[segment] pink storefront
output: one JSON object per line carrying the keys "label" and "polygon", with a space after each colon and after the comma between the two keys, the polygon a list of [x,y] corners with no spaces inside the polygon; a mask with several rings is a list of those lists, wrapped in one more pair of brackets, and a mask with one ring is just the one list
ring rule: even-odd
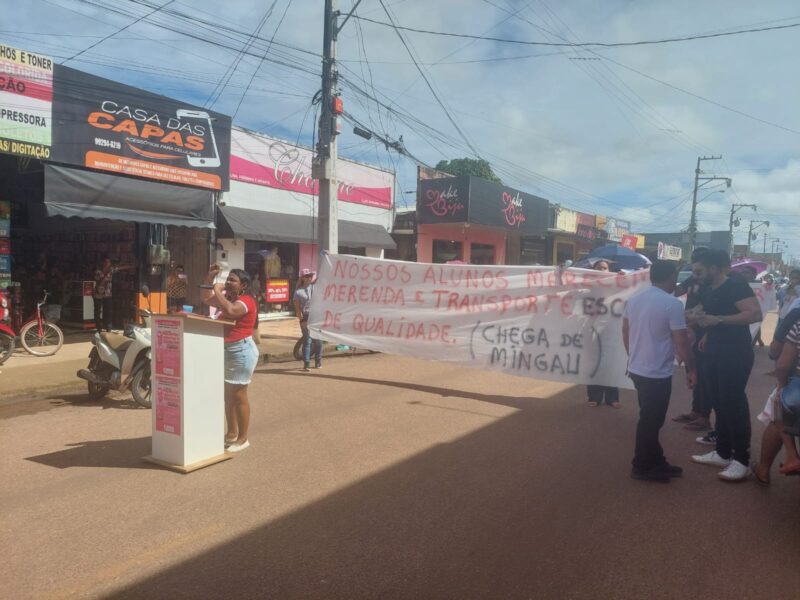
{"label": "pink storefront", "polygon": [[417,205],[417,260],[421,262],[442,263],[457,261],[473,264],[516,264],[519,260],[520,239],[524,236],[544,235],[547,229],[549,203],[544,199],[475,177],[454,177],[420,181]]}

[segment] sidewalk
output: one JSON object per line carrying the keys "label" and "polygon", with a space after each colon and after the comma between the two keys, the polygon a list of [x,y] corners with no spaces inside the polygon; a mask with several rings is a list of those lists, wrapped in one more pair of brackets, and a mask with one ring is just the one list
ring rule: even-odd
{"label": "sidewalk", "polygon": [[[67,330],[65,334],[65,343],[56,355],[48,357],[37,357],[29,354],[19,347],[11,358],[0,367],[0,402],[32,393],[52,389],[85,389],[86,383],[75,375],[78,370],[86,367],[92,346],[91,333]],[[294,360],[293,353],[294,345],[302,335],[297,319],[282,319],[259,323],[259,350],[265,362],[285,362]],[[325,356],[344,354],[336,349],[334,345],[327,344],[323,347]]]}

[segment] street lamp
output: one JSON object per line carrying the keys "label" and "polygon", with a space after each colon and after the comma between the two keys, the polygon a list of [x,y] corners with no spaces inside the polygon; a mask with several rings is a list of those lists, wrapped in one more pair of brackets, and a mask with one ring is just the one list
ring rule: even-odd
{"label": "street lamp", "polygon": [[726,189],[720,189],[711,192],[705,196],[699,201],[698,200],[698,204],[703,201],[710,197],[712,195],[719,193],[725,193]]}

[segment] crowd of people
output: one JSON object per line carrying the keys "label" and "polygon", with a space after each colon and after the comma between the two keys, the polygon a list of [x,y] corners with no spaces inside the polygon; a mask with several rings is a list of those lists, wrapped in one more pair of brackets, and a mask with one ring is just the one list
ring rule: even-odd
{"label": "crowd of people", "polygon": [[[692,277],[677,285],[677,271],[673,263],[657,260],[650,269],[651,288],[629,300],[624,316],[623,337],[629,356],[629,374],[635,384],[640,408],[632,475],[636,479],[666,482],[682,473],[681,469],[668,463],[657,438],[664,421],[671,391],[673,363],[676,356],[687,372],[687,383],[692,390],[692,410],[673,419],[689,429],[706,432],[696,442],[714,446],[714,450],[692,456],[692,462],[717,468],[719,478],[725,481],[741,481],[753,476],[760,485],[769,485],[771,468],[782,447],[787,455],[779,471],[785,475],[800,475],[800,457],[797,452],[796,437],[800,431],[795,421],[800,412],[800,300],[800,271],[791,272],[789,287],[782,296],[781,317],[769,350],[769,357],[777,361],[775,368],[776,386],[759,418],[766,426],[762,438],[759,462],[750,461],[751,419],[746,389],[754,363],[754,345],[760,337],[751,334],[750,326],[763,320],[761,307],[750,285],[757,273],[732,273],[728,254],[702,247],[692,254]],[[678,298],[686,295],[685,306]]]}

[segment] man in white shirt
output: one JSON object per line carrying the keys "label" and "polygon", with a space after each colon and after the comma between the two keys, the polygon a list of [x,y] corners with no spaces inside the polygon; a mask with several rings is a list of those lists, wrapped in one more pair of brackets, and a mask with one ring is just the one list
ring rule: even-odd
{"label": "man in white shirt", "polygon": [[673,294],[677,281],[677,270],[673,262],[659,260],[653,263],[650,269],[651,287],[633,297],[627,302],[623,315],[623,341],[629,356],[628,373],[636,387],[640,409],[640,417],[637,425],[635,451],[631,476],[636,479],[666,482],[682,474],[682,468],[667,463],[659,440],[659,432],[664,423],[672,390],[673,364],[677,353],[680,362],[686,366],[688,387],[692,388],[696,381],[696,372],[688,336],[683,304]]}

